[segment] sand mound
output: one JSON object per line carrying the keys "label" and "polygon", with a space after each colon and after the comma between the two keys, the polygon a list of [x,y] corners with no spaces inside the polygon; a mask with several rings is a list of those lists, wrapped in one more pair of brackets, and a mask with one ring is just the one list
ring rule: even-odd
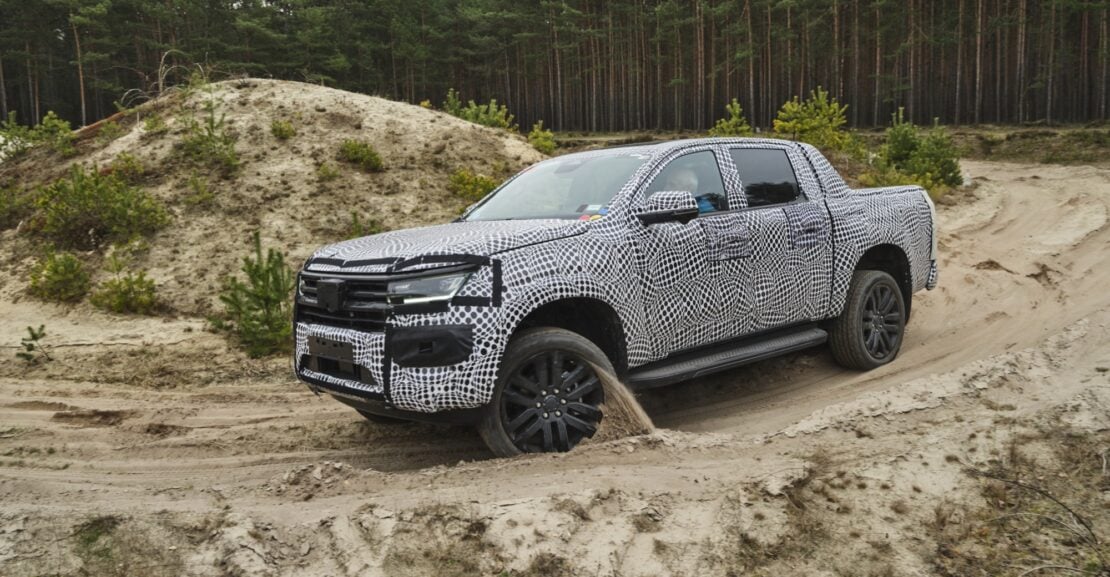
{"label": "sand mound", "polygon": [[[0,182],[28,189],[66,174],[73,163],[106,167],[123,152],[136,156],[147,172],[138,184],[166,203],[173,217],[170,225],[149,239],[149,248],[137,261],[158,284],[159,293],[174,311],[189,315],[208,314],[212,309],[221,278],[237,271],[254,231],[260,231],[264,246],[284,250],[294,267],[318,246],[346,238],[353,211],[364,221],[376,219],[388,230],[450,221],[467,203],[447,192],[448,177],[460,167],[501,178],[543,158],[522,136],[469,123],[446,114],[403,103],[296,82],[251,79],[220,82],[196,89],[177,92],[139,106],[133,113],[116,119],[124,134],[110,141],[102,133],[103,122],[78,132],[77,156],[65,160],[44,149],[0,164]],[[189,118],[204,122],[210,101],[224,118],[227,131],[234,135],[241,168],[230,178],[215,169],[190,162],[179,149]],[[2,255],[12,273],[3,291],[10,295],[25,286],[28,256],[36,254],[41,243],[10,230],[0,233],[5,245],[15,249]],[[350,139],[368,142],[381,154],[386,171],[369,174],[336,159],[341,142]],[[270,132],[273,120],[289,121],[297,133],[283,142]],[[200,203],[191,180],[204,182],[212,199]],[[322,164],[338,172],[331,179],[319,176]],[[147,121],[155,116],[164,123],[164,131]],[[87,255],[94,265],[99,255]]]}

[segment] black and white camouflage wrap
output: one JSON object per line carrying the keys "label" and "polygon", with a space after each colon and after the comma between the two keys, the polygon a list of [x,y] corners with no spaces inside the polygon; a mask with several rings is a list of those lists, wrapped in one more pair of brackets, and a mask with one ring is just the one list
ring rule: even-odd
{"label": "black and white camouflage wrap", "polygon": [[[296,324],[296,359],[307,353],[309,335],[319,335],[352,343],[356,362],[371,371],[375,385],[343,380],[298,367],[298,374],[335,393],[386,396],[389,403],[405,411],[430,412],[478,407],[490,402],[502,353],[519,322],[542,305],[569,298],[592,298],[607,304],[618,315],[625,339],[628,368],[634,368],[680,351],[780,326],[835,317],[841,312],[855,265],[870,247],[893,244],[907,256],[913,292],[936,283],[933,206],[920,187],[851,190],[822,155],[809,145],[777,140],[751,139],[699,139],[584,153],[640,155],[647,160],[610,203],[607,216],[595,221],[551,220],[465,222],[385,233],[325,247],[313,256],[330,262],[412,258],[429,255],[475,255],[500,261],[503,289],[500,306],[452,306],[445,312],[391,316],[389,326],[473,325],[475,349],[467,362],[445,367],[423,368],[400,367],[386,356],[387,334],[304,323]],[[721,170],[731,211],[703,214],[688,224],[670,223],[645,226],[634,215],[645,206],[644,191],[671,159],[698,151],[713,151]],[[734,148],[772,148],[786,151],[805,199],[782,205],[747,208],[740,175],[727,150]],[[458,296],[490,297],[494,287],[493,266],[481,266]],[[315,272],[384,273],[387,263],[348,267],[341,264],[309,264]],[[418,264],[406,270],[432,268],[443,264]]]}

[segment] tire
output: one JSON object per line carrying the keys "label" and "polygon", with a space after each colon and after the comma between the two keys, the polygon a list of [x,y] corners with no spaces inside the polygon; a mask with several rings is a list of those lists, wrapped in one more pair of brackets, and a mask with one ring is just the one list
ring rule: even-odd
{"label": "tire", "polygon": [[356,409],[360,415],[361,415],[367,420],[376,424],[391,425],[396,425],[409,423],[410,421],[402,419],[381,415],[358,409]]}
{"label": "tire", "polygon": [[604,400],[603,386],[592,365],[613,373],[611,362],[595,344],[578,334],[561,328],[542,327],[524,330],[512,338],[503,357],[493,397],[484,410],[478,425],[479,433],[494,454],[500,457],[508,457],[531,452],[566,452],[595,433],[602,417],[600,406]]}
{"label": "tire", "polygon": [[861,270],[854,272],[842,314],[833,322],[829,337],[831,349],[835,360],[844,367],[859,370],[870,370],[891,362],[897,355],[902,344],[907,316],[907,307],[897,282],[888,274],[881,271]]}

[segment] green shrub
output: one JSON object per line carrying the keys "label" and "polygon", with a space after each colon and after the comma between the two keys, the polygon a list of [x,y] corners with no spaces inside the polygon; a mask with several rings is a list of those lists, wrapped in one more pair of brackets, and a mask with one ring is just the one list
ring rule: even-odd
{"label": "green shrub", "polygon": [[126,270],[123,261],[113,256],[109,263],[109,269],[115,277],[102,283],[89,299],[93,305],[115,313],[150,314],[154,311],[158,304],[156,293],[155,283],[147,277],[144,271],[140,271],[136,274]]}
{"label": "green shrub", "polygon": [[163,118],[158,114],[154,113],[144,118],[144,131],[148,134],[160,134],[165,132],[168,130],[168,126]]}
{"label": "green shrub", "polygon": [[10,228],[15,227],[32,213],[33,206],[33,202],[30,195],[14,187],[0,187],[0,230],[4,230]]}
{"label": "green shrub", "polygon": [[95,170],[86,171],[81,165],[73,165],[70,176],[38,190],[35,201],[38,232],[64,246],[91,248],[106,240],[126,241],[136,236],[151,233],[163,227],[168,221],[168,215],[160,202],[141,189],[135,188],[114,175],[101,175]]}
{"label": "green shrub", "polygon": [[37,364],[41,361],[48,361],[52,360],[47,347],[41,342],[46,336],[45,325],[41,324],[37,329],[31,326],[27,327],[28,336],[21,338],[20,346],[21,350],[16,353],[17,357],[29,364]]}
{"label": "green shrub", "polygon": [[478,104],[473,100],[469,100],[464,107],[455,89],[449,89],[444,105],[444,110],[450,114],[468,121],[485,126],[510,130],[516,130],[517,126],[513,123],[514,118],[505,105],[498,105],[496,99],[491,99],[488,104]]}
{"label": "green shrub", "polygon": [[280,119],[274,119],[271,124],[271,134],[282,141],[287,140],[296,135],[296,130],[291,121]]}
{"label": "green shrub", "polygon": [[552,131],[543,129],[543,121],[541,120],[534,124],[528,136],[529,143],[537,150],[542,153],[550,155],[555,151],[557,145]]}
{"label": "green shrub", "polygon": [[81,300],[89,290],[89,276],[81,262],[75,255],[66,252],[58,253],[51,252],[31,270],[31,282],[29,292],[35,296],[44,300],[59,302],[75,302]]}
{"label": "green shrub", "polygon": [[190,193],[185,198],[185,203],[193,206],[210,204],[214,199],[214,195],[207,181],[194,171],[190,176],[187,183]]}
{"label": "green shrub", "polygon": [[935,197],[943,195],[948,188],[962,185],[963,179],[958,163],[959,151],[945,130],[937,124],[922,138],[918,128],[904,119],[901,108],[892,118],[892,125],[888,132],[877,169],[866,176],[874,186],[901,184],[917,184],[925,188]]}
{"label": "green shrub", "polygon": [[742,107],[736,98],[733,98],[730,103],[726,105],[727,118],[722,118],[717,121],[714,127],[709,130],[709,135],[715,137],[740,137],[751,136],[753,133],[751,128],[743,113]]}
{"label": "green shrub", "polygon": [[48,111],[47,115],[43,118],[40,124],[33,129],[34,141],[46,144],[56,152],[65,156],[71,156],[77,153],[73,143],[73,134],[69,122],[60,118],[52,111]]}
{"label": "green shrub", "polygon": [[19,156],[34,146],[40,144],[46,144],[56,152],[65,156],[76,154],[76,150],[73,144],[73,138],[72,131],[68,122],[58,117],[53,111],[49,111],[38,126],[31,127],[23,126],[16,121],[16,113],[12,111],[7,119],[0,123],[0,135],[5,141],[4,148],[0,151],[3,155],[13,157]]}
{"label": "green shrub", "polygon": [[146,169],[142,162],[135,156],[127,152],[123,152],[116,156],[109,165],[108,171],[111,175],[115,176],[128,183],[133,184],[140,182],[146,174]]}
{"label": "green shrub", "polygon": [[96,142],[98,145],[105,146],[125,134],[123,129],[118,123],[111,121],[103,124],[99,129],[96,136]]}
{"label": "green shrub", "polygon": [[828,92],[819,87],[803,102],[796,96],[790,101],[784,103],[773,123],[774,131],[777,135],[786,137],[792,140],[805,142],[826,150],[844,150],[852,145],[852,140],[849,134],[842,130],[846,122],[847,105],[840,105],[836,99],[830,97]]}
{"label": "green shrub", "polygon": [[232,332],[252,358],[274,353],[288,351],[292,345],[291,320],[291,295],[294,285],[294,277],[281,252],[270,248],[263,258],[259,233],[253,235],[254,254],[243,259],[242,271],[246,276],[246,282],[234,277],[227,279],[220,297],[225,306],[226,319],[214,319],[213,323],[219,328]]}
{"label": "green shrub", "polygon": [[958,163],[959,154],[958,150],[945,130],[937,123],[921,141],[920,145],[905,166],[905,170],[911,174],[921,176],[938,183],[951,187],[960,186],[963,182],[963,177]]}
{"label": "green shrub", "polygon": [[322,183],[330,182],[339,178],[340,174],[339,170],[335,166],[325,161],[318,166],[316,172],[318,180]]}
{"label": "green shrub", "polygon": [[892,124],[886,135],[886,142],[883,151],[886,161],[896,167],[903,168],[916,151],[920,144],[920,140],[917,128],[911,123],[904,120],[904,108],[900,108],[897,112],[892,115]]}
{"label": "green shrub", "polygon": [[352,239],[378,234],[384,231],[384,227],[380,221],[373,218],[369,218],[363,221],[357,212],[351,211],[351,219],[345,232],[345,239]]}
{"label": "green shrub", "polygon": [[384,165],[380,156],[370,143],[354,140],[344,140],[341,145],[339,152],[339,159],[345,162],[356,165],[365,172],[382,172],[384,169]]}
{"label": "green shrub", "polygon": [[235,147],[236,137],[226,129],[226,114],[219,113],[215,99],[210,99],[204,103],[205,116],[202,122],[193,117],[188,117],[185,122],[186,133],[181,142],[181,148],[189,159],[198,164],[217,167],[226,175],[232,174],[238,169],[240,161]]}
{"label": "green shrub", "polygon": [[498,186],[498,182],[492,178],[481,174],[477,174],[469,170],[460,168],[449,177],[448,190],[454,194],[469,202],[473,202],[481,199]]}

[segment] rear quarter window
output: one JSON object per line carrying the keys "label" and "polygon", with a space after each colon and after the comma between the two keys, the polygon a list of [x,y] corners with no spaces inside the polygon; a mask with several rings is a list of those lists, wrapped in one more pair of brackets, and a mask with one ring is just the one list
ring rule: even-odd
{"label": "rear quarter window", "polygon": [[748,206],[752,207],[769,206],[793,202],[801,196],[797,179],[786,151],[774,149],[746,149],[734,148],[729,151],[741,179]]}

